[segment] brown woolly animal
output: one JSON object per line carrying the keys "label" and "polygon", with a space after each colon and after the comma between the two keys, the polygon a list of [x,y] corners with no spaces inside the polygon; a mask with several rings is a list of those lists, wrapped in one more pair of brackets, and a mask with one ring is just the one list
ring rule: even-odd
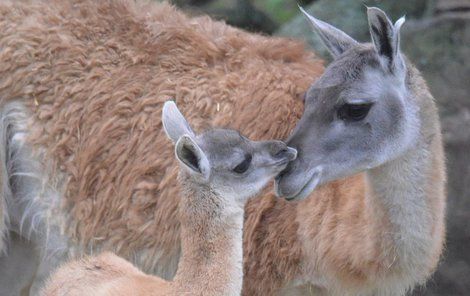
{"label": "brown woolly animal", "polygon": [[[231,126],[254,140],[286,138],[303,113],[302,96],[324,70],[321,62],[298,41],[250,34],[205,17],[189,18],[166,4],[111,0],[101,1],[45,1],[1,1],[0,8],[0,95],[1,100],[0,145],[2,188],[6,227],[1,232],[16,232],[27,238],[38,251],[39,262],[31,290],[33,295],[56,266],[71,256],[104,251],[113,251],[136,264],[142,270],[169,279],[175,274],[180,253],[180,221],[177,213],[179,190],[175,179],[177,172],[171,145],[165,138],[161,123],[160,111],[166,99],[174,99],[196,131],[212,126]],[[407,270],[394,267],[389,258],[403,259],[406,254],[388,253],[398,243],[384,239],[383,232],[397,231],[386,227],[390,221],[382,203],[368,198],[365,173],[322,185],[307,200],[290,202],[274,196],[270,189],[248,203],[245,209],[244,254],[244,295],[264,295],[298,293],[316,289],[346,291],[388,291],[403,278],[407,278],[406,287],[411,287],[430,274],[440,254],[443,234],[442,154],[433,165],[436,188],[428,198],[436,203],[426,209],[436,247],[420,249],[419,258],[428,265],[417,278]],[[436,127],[435,145],[440,148],[439,131]]]}

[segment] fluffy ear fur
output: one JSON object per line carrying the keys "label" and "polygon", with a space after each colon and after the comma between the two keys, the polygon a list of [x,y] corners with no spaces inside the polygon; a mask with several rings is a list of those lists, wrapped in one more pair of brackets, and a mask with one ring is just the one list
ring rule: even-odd
{"label": "fluffy ear fur", "polygon": [[183,135],[188,135],[194,137],[195,135],[188,123],[177,107],[173,101],[166,101],[163,107],[162,114],[162,121],[164,129],[168,137],[174,142],[178,141]]}
{"label": "fluffy ear fur", "polygon": [[400,50],[400,29],[405,21],[404,17],[400,18],[394,25],[384,12],[377,8],[373,7],[367,9],[367,13],[368,17],[370,34],[376,51],[380,57],[382,62],[393,71],[404,71],[404,62]]}
{"label": "fluffy ear fur", "polygon": [[183,166],[183,167],[187,169],[189,173],[200,176],[206,180],[209,178],[210,172],[210,167],[209,162],[205,154],[202,150],[193,139],[192,137],[187,135],[183,135],[176,143],[175,152],[177,158]]}
{"label": "fluffy ear fur", "polygon": [[329,51],[335,58],[350,48],[358,44],[358,42],[342,31],[327,23],[317,19],[312,16],[299,6],[300,9],[305,16],[306,16],[313,28],[319,35],[321,39]]}

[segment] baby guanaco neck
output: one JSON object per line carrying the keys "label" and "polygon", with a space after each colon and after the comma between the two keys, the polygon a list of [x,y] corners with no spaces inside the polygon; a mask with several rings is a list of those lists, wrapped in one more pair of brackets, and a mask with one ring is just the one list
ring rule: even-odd
{"label": "baby guanaco neck", "polygon": [[181,196],[179,208],[181,231],[182,255],[174,281],[175,288],[180,295],[187,293],[191,295],[240,295],[242,284],[243,270],[242,264],[243,256],[242,249],[243,205],[238,204],[233,200],[226,198],[214,192],[210,186],[194,182],[188,174],[180,171]]}

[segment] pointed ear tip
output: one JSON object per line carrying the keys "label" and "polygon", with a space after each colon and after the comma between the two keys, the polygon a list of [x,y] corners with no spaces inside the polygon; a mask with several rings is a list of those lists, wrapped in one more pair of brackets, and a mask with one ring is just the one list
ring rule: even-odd
{"label": "pointed ear tip", "polygon": [[378,16],[387,17],[386,13],[384,11],[377,7],[367,7],[367,15],[370,16]]}
{"label": "pointed ear tip", "polygon": [[318,19],[310,14],[304,9],[299,6],[303,15],[304,15],[313,27],[317,30],[319,30],[319,28],[323,27],[326,25],[330,25],[323,21],[319,19]]}
{"label": "pointed ear tip", "polygon": [[176,118],[180,118],[182,117],[185,121],[185,119],[181,112],[174,101],[170,100],[164,103],[162,110],[162,121],[165,122],[165,120],[172,121],[176,119]]}
{"label": "pointed ear tip", "polygon": [[378,12],[382,12],[384,11],[379,8],[374,6],[371,7],[367,6],[366,6],[368,11],[375,12],[373,11]]}
{"label": "pointed ear tip", "polygon": [[310,19],[313,19],[313,17],[302,7],[298,4],[297,3],[298,7],[304,16],[306,16]]}
{"label": "pointed ear tip", "polygon": [[175,108],[177,109],[176,103],[172,100],[169,100],[165,102],[163,106],[162,111],[164,113],[166,113],[172,109]]}

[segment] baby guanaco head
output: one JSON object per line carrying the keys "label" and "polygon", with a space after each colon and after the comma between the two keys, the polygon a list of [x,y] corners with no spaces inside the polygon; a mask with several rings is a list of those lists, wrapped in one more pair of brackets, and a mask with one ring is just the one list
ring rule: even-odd
{"label": "baby guanaco head", "polygon": [[168,136],[175,144],[175,154],[183,171],[195,182],[204,185],[218,195],[235,200],[242,203],[262,190],[270,180],[284,169],[288,163],[296,158],[298,152],[281,141],[251,141],[236,131],[228,129],[211,129],[197,135],[193,131],[173,101],[167,101],[163,108],[162,120],[165,131]]}

